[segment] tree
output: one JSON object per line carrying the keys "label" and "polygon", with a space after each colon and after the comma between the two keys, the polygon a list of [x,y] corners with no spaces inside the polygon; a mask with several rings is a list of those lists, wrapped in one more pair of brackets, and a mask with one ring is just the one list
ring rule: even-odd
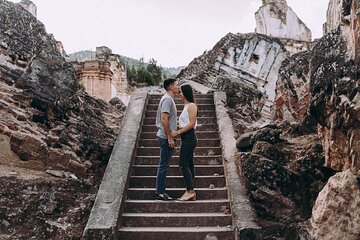
{"label": "tree", "polygon": [[138,62],[135,64],[131,66],[127,67],[127,76],[130,83],[130,84],[135,85],[138,83],[145,84],[151,86],[155,85],[159,85],[164,78],[163,71],[162,67],[157,65],[157,61],[155,59],[151,58],[149,62],[150,63],[145,63],[143,58],[140,58]]}
{"label": "tree", "polygon": [[157,66],[157,61],[155,59],[151,58],[148,65],[147,66],[147,71],[151,73],[153,80],[152,79],[153,84],[151,85],[159,85],[163,78],[162,77],[162,68],[161,66]]}

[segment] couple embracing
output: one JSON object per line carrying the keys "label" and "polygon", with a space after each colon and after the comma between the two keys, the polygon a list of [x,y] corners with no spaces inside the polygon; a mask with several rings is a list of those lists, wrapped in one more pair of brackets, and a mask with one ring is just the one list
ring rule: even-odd
{"label": "couple embracing", "polygon": [[[166,193],[166,178],[168,170],[176,144],[176,140],[177,136],[181,136],[180,159],[179,166],[183,176],[186,187],[185,193],[179,198],[176,200],[183,201],[196,200],[196,194],[194,190],[195,174],[193,154],[197,143],[197,139],[195,131],[197,124],[197,107],[195,103],[192,89],[190,85],[185,85],[179,86],[176,79],[171,78],[165,80],[163,84],[166,92],[159,102],[156,118],[156,125],[158,129],[156,136],[160,147],[160,159],[157,172],[155,199],[160,200],[169,201],[174,199]],[[177,94],[184,104],[182,113],[179,118],[179,129],[177,129],[177,109],[174,98]]]}

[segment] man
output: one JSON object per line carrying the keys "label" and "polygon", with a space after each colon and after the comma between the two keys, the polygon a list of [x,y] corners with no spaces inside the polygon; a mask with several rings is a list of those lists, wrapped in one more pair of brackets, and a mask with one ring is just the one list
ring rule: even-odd
{"label": "man", "polygon": [[173,98],[179,91],[179,86],[176,79],[170,78],[165,80],[163,84],[166,91],[166,93],[161,99],[158,108],[156,118],[156,125],[158,129],[156,136],[157,136],[157,140],[160,146],[160,159],[157,172],[156,187],[155,199],[160,200],[166,201],[175,200],[169,196],[166,192],[166,179],[167,173],[174,150],[175,146],[175,141],[171,135],[171,131],[177,130],[177,111],[175,103]]}

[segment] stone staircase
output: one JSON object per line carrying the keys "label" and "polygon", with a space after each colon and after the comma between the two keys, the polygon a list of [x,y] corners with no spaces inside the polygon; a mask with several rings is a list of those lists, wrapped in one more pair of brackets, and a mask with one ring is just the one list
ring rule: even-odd
{"label": "stone staircase", "polygon": [[[160,240],[165,239],[190,240],[204,239],[233,240],[235,236],[232,226],[233,222],[231,213],[222,160],[222,152],[220,143],[214,103],[212,94],[201,95],[197,94],[195,98],[199,108],[197,133],[198,139],[198,145],[195,151],[195,164],[197,201],[182,202],[176,201],[166,202],[154,200],[157,165],[159,160],[159,147],[157,143],[155,134],[156,130],[155,119],[157,108],[161,95],[150,95],[145,112],[142,129],[132,167],[126,198],[121,217],[121,226],[118,231],[119,238],[129,240],[149,240],[153,239]],[[171,196],[180,197],[185,190],[183,178],[178,166],[180,139],[176,141],[177,147],[168,172],[167,185],[167,191]],[[177,99],[178,115],[182,112],[182,103]]]}

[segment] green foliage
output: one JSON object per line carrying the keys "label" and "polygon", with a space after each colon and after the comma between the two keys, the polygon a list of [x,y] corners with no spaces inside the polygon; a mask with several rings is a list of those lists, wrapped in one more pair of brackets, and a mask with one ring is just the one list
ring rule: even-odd
{"label": "green foliage", "polygon": [[159,85],[165,77],[163,74],[163,69],[162,67],[157,65],[157,61],[153,59],[150,59],[149,63],[144,63],[144,59],[142,57],[140,60],[127,65],[127,77],[131,85],[146,85],[150,86]]}
{"label": "green foliage", "polygon": [[175,77],[181,70],[186,67],[163,67],[158,65],[156,60],[150,59],[149,63],[145,63],[143,58],[138,60],[130,58],[125,56],[121,56],[122,59],[126,66],[127,70],[127,76],[131,85],[158,85],[165,79],[169,77]]}

